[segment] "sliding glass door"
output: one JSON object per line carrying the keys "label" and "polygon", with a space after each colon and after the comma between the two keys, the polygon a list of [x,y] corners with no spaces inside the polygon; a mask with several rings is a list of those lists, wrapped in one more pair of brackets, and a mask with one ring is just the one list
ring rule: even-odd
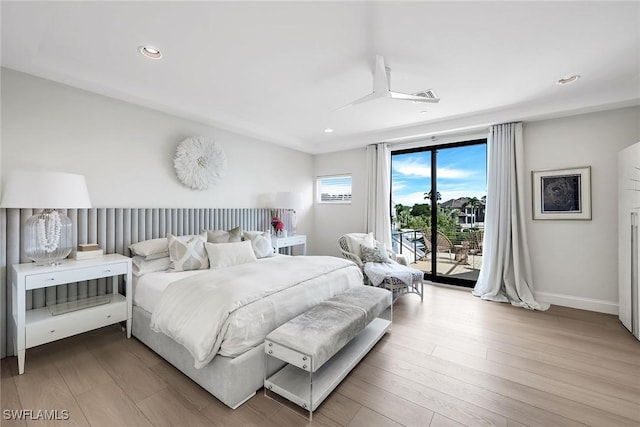
{"label": "sliding glass door", "polygon": [[486,197],[486,140],[475,140],[462,143],[398,151],[392,152],[392,199],[394,250],[399,253],[408,254],[413,266],[425,272],[426,278],[442,282],[469,286],[473,286],[477,279],[482,260],[482,244]]}

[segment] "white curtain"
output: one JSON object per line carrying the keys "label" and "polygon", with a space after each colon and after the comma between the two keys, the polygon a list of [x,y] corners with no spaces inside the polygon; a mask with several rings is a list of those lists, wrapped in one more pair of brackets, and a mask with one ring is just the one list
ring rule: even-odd
{"label": "white curtain", "polygon": [[369,145],[366,150],[367,164],[366,199],[366,220],[365,224],[367,232],[373,232],[374,238],[390,249],[392,244],[391,238],[390,201],[390,165],[391,159],[388,145],[384,143],[373,145]]}
{"label": "white curtain", "polygon": [[523,135],[521,122],[491,126],[488,141],[488,182],[482,267],[473,294],[487,300],[509,302],[513,305],[530,309],[547,310],[549,305],[535,300],[531,290],[532,283],[531,268],[525,225],[525,176],[523,156]]}

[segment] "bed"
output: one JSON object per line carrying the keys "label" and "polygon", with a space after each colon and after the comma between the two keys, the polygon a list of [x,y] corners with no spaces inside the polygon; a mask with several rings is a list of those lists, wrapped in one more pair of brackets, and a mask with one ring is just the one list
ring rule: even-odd
{"label": "bed", "polygon": [[[235,409],[251,397],[262,387],[265,372],[263,343],[266,335],[279,326],[321,302],[354,287],[364,285],[361,270],[351,262],[340,258],[324,256],[295,257],[270,255],[248,261],[214,266],[211,257],[211,268],[182,271],[155,271],[139,264],[134,280],[133,335],[229,407]],[[271,374],[282,366],[273,364],[267,374]],[[151,260],[164,268],[166,261]],[[217,250],[231,246],[215,245]]]}

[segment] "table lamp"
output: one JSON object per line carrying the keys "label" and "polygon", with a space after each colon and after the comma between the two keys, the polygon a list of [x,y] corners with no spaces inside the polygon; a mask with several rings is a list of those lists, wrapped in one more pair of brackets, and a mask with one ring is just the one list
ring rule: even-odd
{"label": "table lamp", "polygon": [[37,264],[46,265],[56,265],[69,255],[73,248],[71,221],[69,217],[56,210],[63,208],[90,208],[91,204],[84,176],[68,173],[36,171],[13,171],[9,176],[5,184],[0,207],[5,208],[20,208],[43,209],[41,213],[36,213],[27,219],[23,226],[23,242],[26,256]]}

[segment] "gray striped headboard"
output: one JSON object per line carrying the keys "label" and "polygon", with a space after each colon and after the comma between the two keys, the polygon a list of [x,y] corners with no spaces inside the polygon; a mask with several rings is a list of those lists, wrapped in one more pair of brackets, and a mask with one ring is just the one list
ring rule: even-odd
{"label": "gray striped headboard", "polygon": [[[61,210],[72,219],[74,247],[79,243],[97,243],[107,253],[117,253],[130,256],[128,246],[133,243],[153,238],[164,237],[169,233],[176,235],[196,234],[205,229],[230,229],[240,225],[244,230],[267,230],[270,226],[271,210],[258,208],[197,208],[193,209],[179,208],[94,208]],[[39,211],[30,209],[0,209],[0,334],[1,358],[13,354],[12,343],[8,342],[7,319],[11,313],[10,265],[27,261],[21,239],[21,225],[32,215]],[[27,292],[27,309],[38,308],[46,305],[103,294],[110,291],[108,281],[104,279],[54,287]],[[285,210],[278,210],[277,213],[289,229],[291,225],[286,222],[290,215],[285,215]]]}

